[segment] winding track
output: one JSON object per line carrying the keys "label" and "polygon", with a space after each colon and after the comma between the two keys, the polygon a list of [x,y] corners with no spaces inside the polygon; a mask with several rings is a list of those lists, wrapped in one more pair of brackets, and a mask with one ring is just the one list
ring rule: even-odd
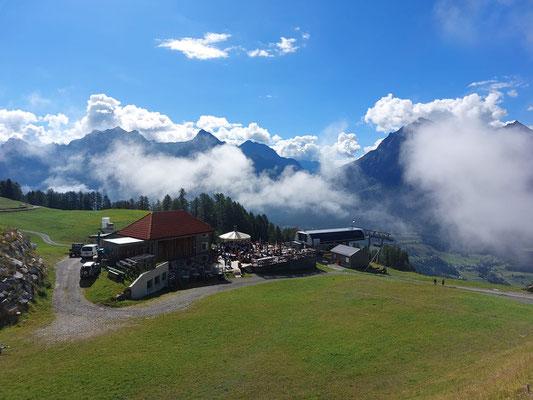
{"label": "winding track", "polygon": [[46,243],[57,246],[68,247],[70,247],[70,245],[56,242],[51,239],[47,234],[40,232],[29,230],[24,230],[20,229],[20,231],[29,233],[37,235],[41,237],[45,242]]}

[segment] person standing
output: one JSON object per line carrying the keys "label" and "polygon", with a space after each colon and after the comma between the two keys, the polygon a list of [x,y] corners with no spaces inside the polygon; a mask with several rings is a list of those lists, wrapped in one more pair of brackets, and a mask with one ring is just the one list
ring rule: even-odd
{"label": "person standing", "polygon": [[437,285],[437,280],[438,279],[434,278],[434,285]]}
{"label": "person standing", "polygon": [[445,280],[443,277],[442,282],[442,286],[446,285],[445,284]]}

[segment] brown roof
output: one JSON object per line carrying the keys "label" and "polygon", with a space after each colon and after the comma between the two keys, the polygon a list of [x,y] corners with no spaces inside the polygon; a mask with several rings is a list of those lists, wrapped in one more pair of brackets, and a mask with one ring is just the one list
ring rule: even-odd
{"label": "brown roof", "polygon": [[122,236],[127,236],[144,240],[149,240],[185,236],[216,231],[208,224],[198,219],[187,212],[182,210],[176,211],[159,211],[150,213],[119,231],[118,234]]}

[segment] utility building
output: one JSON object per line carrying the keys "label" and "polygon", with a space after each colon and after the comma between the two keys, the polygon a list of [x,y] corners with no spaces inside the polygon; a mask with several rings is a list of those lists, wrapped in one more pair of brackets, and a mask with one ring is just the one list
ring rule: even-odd
{"label": "utility building", "polygon": [[342,245],[338,245],[331,250],[335,262],[340,265],[349,268],[366,268],[369,264],[369,255],[367,247],[359,248],[344,245],[340,244]]}

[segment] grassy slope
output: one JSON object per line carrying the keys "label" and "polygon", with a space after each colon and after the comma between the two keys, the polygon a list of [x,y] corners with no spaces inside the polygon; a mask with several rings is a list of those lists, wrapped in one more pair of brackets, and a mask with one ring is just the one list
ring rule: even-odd
{"label": "grassy slope", "polygon": [[119,210],[115,209],[95,211],[70,211],[42,208],[40,209],[23,212],[0,213],[0,225],[14,226],[18,228],[38,231],[46,233],[54,240],[59,242],[68,243],[85,240],[87,235],[92,234],[96,234],[101,225],[101,217],[110,217],[116,228],[121,228],[145,215],[149,211],[135,210]]}
{"label": "grassy slope", "polygon": [[8,343],[13,347],[1,357],[0,381],[10,383],[2,388],[5,399],[35,398],[229,398],[459,398],[517,397],[516,388],[533,379],[533,372],[528,366],[533,360],[533,306],[498,298],[463,292],[456,289],[414,284],[365,275],[344,274],[275,282],[209,296],[185,311],[138,321],[136,325],[83,342],[62,344],[46,347],[32,339],[24,327],[11,327],[0,332],[0,343]]}
{"label": "grassy slope", "polygon": [[15,208],[19,207],[20,204],[26,204],[20,201],[17,201],[2,197],[0,197],[0,209],[5,208]]}

